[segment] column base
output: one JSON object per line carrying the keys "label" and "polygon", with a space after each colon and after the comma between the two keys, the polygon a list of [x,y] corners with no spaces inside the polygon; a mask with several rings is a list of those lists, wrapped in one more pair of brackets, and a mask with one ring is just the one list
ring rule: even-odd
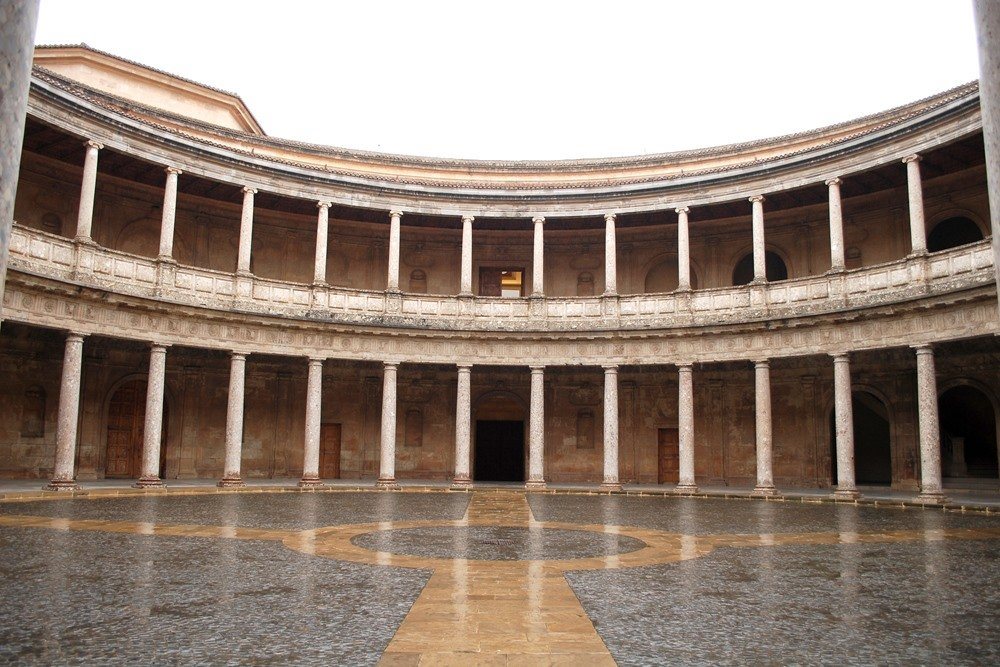
{"label": "column base", "polygon": [[777,489],[773,485],[765,486],[757,485],[751,493],[751,496],[758,497],[772,497],[778,495]]}
{"label": "column base", "polygon": [[45,491],[67,492],[78,491],[80,487],[75,480],[60,480],[52,479],[48,485],[42,487]]}
{"label": "column base", "polygon": [[855,489],[838,489],[833,492],[832,497],[838,500],[858,500],[861,496],[860,492]]}
{"label": "column base", "polygon": [[92,246],[96,246],[98,245],[91,237],[87,236],[75,236],[73,241],[78,244]]}
{"label": "column base", "polygon": [[450,490],[457,491],[467,491],[472,489],[473,484],[471,478],[454,478],[450,487]]}
{"label": "column base", "polygon": [[166,488],[164,483],[159,477],[148,477],[146,478],[141,478],[132,485],[135,488],[143,489],[148,488]]}
{"label": "column base", "polygon": [[217,482],[217,486],[221,488],[236,488],[243,487],[246,485],[240,477],[226,477]]}
{"label": "column base", "polygon": [[400,488],[398,484],[394,478],[379,478],[375,485],[376,489],[387,490],[397,490]]}
{"label": "column base", "polygon": [[536,491],[545,490],[547,487],[545,480],[528,480],[525,484],[525,489],[529,491]]}
{"label": "column base", "polygon": [[235,273],[236,276],[246,278],[253,278],[254,276],[253,272],[242,270],[237,270]]}
{"label": "column base", "polygon": [[599,487],[600,491],[607,492],[622,492],[622,485],[618,482],[604,482]]}
{"label": "column base", "polygon": [[166,264],[176,265],[179,263],[172,256],[164,255],[159,255],[156,259],[157,263]]}
{"label": "column base", "polygon": [[939,491],[934,491],[930,492],[921,492],[916,498],[917,503],[929,504],[941,504],[945,503],[947,499],[944,493]]}
{"label": "column base", "polygon": [[314,280],[311,284],[313,288],[327,288],[330,286],[329,285],[326,281],[322,281]]}
{"label": "column base", "polygon": [[303,477],[298,483],[298,487],[303,488],[307,488],[314,489],[319,488],[325,486],[324,482],[320,478],[316,477]]}
{"label": "column base", "polygon": [[698,489],[697,485],[693,484],[677,484],[673,490],[673,493],[680,495],[688,495],[697,493]]}
{"label": "column base", "polygon": [[842,266],[832,267],[826,271],[823,275],[830,276],[836,276],[842,274],[846,272],[846,267]]}

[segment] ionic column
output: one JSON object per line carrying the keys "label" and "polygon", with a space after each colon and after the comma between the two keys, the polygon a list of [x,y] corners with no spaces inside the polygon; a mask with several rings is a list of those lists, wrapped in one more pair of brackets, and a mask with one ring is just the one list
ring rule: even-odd
{"label": "ionic column", "polygon": [[604,468],[602,490],[617,491],[622,489],[619,479],[618,450],[619,443],[618,412],[618,367],[614,365],[608,365],[603,367],[605,372],[604,408]]}
{"label": "ionic column", "polygon": [[915,154],[905,157],[902,161],[906,164],[911,242],[911,254],[923,254],[927,252],[921,176],[919,164],[921,156]]}
{"label": "ionic column", "polygon": [[544,366],[531,366],[529,441],[529,473],[525,488],[534,489],[540,489],[545,488],[544,473],[544,438],[545,428],[544,405]]}
{"label": "ionic column", "polygon": [[849,357],[846,353],[832,354],[834,365],[835,419],[837,469],[837,488],[833,495],[838,498],[855,499],[860,496],[856,486],[855,475],[855,450],[853,432],[852,388]]}
{"label": "ionic column", "polygon": [[752,231],[754,278],[754,283],[761,283],[766,281],[766,251],[764,225],[763,196],[759,195],[748,198],[752,205]]}
{"label": "ionic column", "polygon": [[400,220],[403,213],[397,210],[392,210],[390,215],[389,253],[388,262],[387,292],[399,292],[400,234]]}
{"label": "ionic column", "polygon": [[245,376],[246,355],[232,351],[231,356],[231,367],[228,397],[224,470],[223,478],[217,484],[221,487],[235,487],[244,486],[241,476],[241,464],[244,418]]}
{"label": "ionic column", "polygon": [[83,339],[85,334],[71,332],[66,338],[59,399],[55,465],[53,477],[45,489],[56,491],[71,491],[79,488],[75,481],[75,459],[81,383]]}
{"label": "ionic column", "polygon": [[244,195],[241,218],[237,269],[237,273],[246,276],[251,275],[250,269],[253,225],[254,199],[257,189],[250,187],[243,187]]}
{"label": "ionic column", "polygon": [[916,354],[917,366],[918,416],[921,470],[921,490],[917,500],[929,502],[943,502],[945,498],[942,486],[940,451],[940,439],[935,365],[933,348],[929,345],[914,346]]}
{"label": "ionic column", "polygon": [[322,376],[324,359],[320,357],[309,357],[308,364],[305,427],[303,475],[299,483],[299,487],[315,487],[323,485],[319,473],[320,451],[320,439],[322,404]]}
{"label": "ionic column", "polygon": [[318,210],[316,242],[314,261],[314,285],[321,286],[326,284],[326,277],[328,242],[329,210],[332,202],[324,201],[318,201],[317,206]]}
{"label": "ionic column", "polygon": [[605,243],[606,247],[605,268],[605,287],[604,294],[609,296],[617,294],[616,242],[616,232],[615,227],[616,215],[612,213],[604,215],[606,223],[606,230]]}
{"label": "ionic column", "polygon": [[688,218],[689,208],[684,206],[675,209],[678,216],[678,290],[686,291],[691,289],[690,272],[690,259]]}
{"label": "ionic column", "polygon": [[533,247],[532,286],[532,292],[531,296],[544,296],[544,235],[543,228],[545,220],[544,216],[534,216],[533,221],[534,230]]}
{"label": "ionic column", "polygon": [[392,362],[384,362],[384,369],[381,426],[380,466],[380,473],[376,484],[377,488],[390,489],[395,489],[399,488],[395,478],[395,455],[396,433],[396,382],[398,363]]}
{"label": "ionic column", "polygon": [[174,261],[172,254],[174,235],[178,181],[178,176],[183,172],[179,169],[172,167],[165,168],[166,178],[162,211],[158,260],[170,262]]}
{"label": "ionic column", "polygon": [[842,206],[840,186],[841,181],[838,177],[826,181],[829,195],[829,223],[831,262],[831,271],[843,271],[845,267],[845,252],[843,230],[843,223]]}
{"label": "ionic column", "polygon": [[472,366],[467,364],[461,364],[457,366],[458,374],[456,409],[455,469],[455,473],[452,488],[468,488],[472,485],[470,460],[471,444],[471,372]]}
{"label": "ionic column", "polygon": [[461,276],[460,295],[465,296],[472,296],[472,224],[474,220],[474,216],[468,215],[462,216],[462,241],[461,264]]}
{"label": "ionic column", "polygon": [[96,188],[98,160],[98,151],[104,147],[101,143],[91,140],[84,143],[86,151],[81,188],[77,225],[75,240],[79,242],[92,243],[92,226],[93,212]]}
{"label": "ionic column", "polygon": [[776,491],[773,481],[772,464],[772,437],[771,396],[769,360],[755,362],[756,431],[757,481],[753,494],[758,495],[774,495]]}
{"label": "ionic column", "polygon": [[151,345],[143,437],[142,461],[140,477],[134,486],[138,488],[159,487],[164,486],[159,474],[165,378],[165,368],[167,345],[155,344]]}
{"label": "ionic column", "polygon": [[692,364],[678,365],[679,392],[678,409],[679,459],[679,481],[674,491],[682,493],[695,493],[698,489],[695,481],[694,458],[694,424],[693,401],[693,379]]}

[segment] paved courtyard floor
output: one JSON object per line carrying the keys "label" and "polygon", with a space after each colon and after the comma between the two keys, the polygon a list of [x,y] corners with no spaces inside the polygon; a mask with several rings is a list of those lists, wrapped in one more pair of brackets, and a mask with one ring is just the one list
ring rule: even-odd
{"label": "paved courtyard floor", "polygon": [[1000,659],[1000,516],[929,508],[638,495],[527,494],[511,487],[462,492],[430,491],[375,492],[344,489],[312,493],[182,493],[11,500],[0,503],[0,661],[33,664],[616,664],[996,664]]}

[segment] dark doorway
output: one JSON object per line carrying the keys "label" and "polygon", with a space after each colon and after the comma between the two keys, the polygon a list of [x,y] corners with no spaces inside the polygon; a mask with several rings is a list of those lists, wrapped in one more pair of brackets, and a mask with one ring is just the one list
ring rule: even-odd
{"label": "dark doorway", "polygon": [[927,245],[929,252],[935,252],[983,240],[984,236],[978,225],[969,218],[962,216],[957,216],[943,220],[936,225],[928,236]]}
{"label": "dark doorway", "polygon": [[523,482],[525,478],[524,473],[524,422],[509,420],[476,420],[474,480],[479,481],[502,481]]}
{"label": "dark doorway", "polygon": [[939,399],[942,474],[946,477],[971,477],[998,478],[996,427],[995,414],[990,400],[977,388],[963,384],[945,391]]}
{"label": "dark doorway", "polygon": [[[853,428],[855,449],[855,479],[858,484],[890,485],[892,476],[890,434],[888,410],[882,401],[872,394],[864,391],[854,391],[852,395]],[[834,486],[837,482],[837,471],[835,414],[831,410],[830,425],[831,459],[831,480]]]}
{"label": "dark doorway", "polygon": [[[779,255],[771,251],[765,251],[765,265],[766,281],[771,282],[785,280],[789,277],[786,265]],[[736,265],[733,272],[732,285],[737,286],[749,284],[754,278],[753,253],[744,256]]]}

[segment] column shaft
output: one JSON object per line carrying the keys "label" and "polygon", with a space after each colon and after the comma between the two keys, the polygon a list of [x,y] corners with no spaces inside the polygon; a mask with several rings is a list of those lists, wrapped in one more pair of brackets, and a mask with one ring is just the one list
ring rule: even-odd
{"label": "column shaft", "polygon": [[153,487],[162,487],[163,483],[160,477],[160,462],[165,378],[166,346],[158,344],[152,344],[150,352],[150,356],[145,414],[141,472],[140,477],[135,486],[140,488]]}
{"label": "column shaft", "polygon": [[46,490],[74,490],[78,487],[75,481],[75,460],[82,366],[83,334],[71,333],[66,338],[59,399],[55,466],[53,476]]}
{"label": "column shaft", "polygon": [[393,489],[398,488],[395,477],[395,453],[397,416],[396,415],[396,383],[398,363],[384,362],[384,369],[381,426],[380,472],[376,487]]}
{"label": "column shaft", "polygon": [[258,190],[250,187],[243,187],[244,195],[241,220],[237,269],[237,274],[250,275],[254,207],[254,196]]}
{"label": "column shaft", "polygon": [[752,205],[752,248],[754,271],[754,283],[766,282],[766,249],[764,223],[763,201],[764,197],[759,195],[748,198]]}
{"label": "column shaft", "polygon": [[921,472],[921,488],[919,499],[932,502],[942,502],[944,498],[942,483],[939,428],[935,362],[933,349],[930,345],[915,346],[917,369],[918,415]]}
{"label": "column shaft", "polygon": [[87,141],[85,144],[86,150],[79,204],[77,226],[75,240],[87,243],[92,242],[92,224],[96,187],[99,150],[103,148],[103,144],[93,141]]}
{"label": "column shaft", "polygon": [[317,285],[326,285],[326,279],[329,224],[329,209],[332,203],[324,201],[317,202],[318,213],[317,224],[316,245],[314,259],[314,277],[313,282]]}
{"label": "column shaft", "polygon": [[452,487],[463,488],[471,487],[471,467],[470,463],[471,451],[471,365],[458,365],[458,375],[456,409],[455,462],[455,473]]}
{"label": "column shaft", "polygon": [[678,215],[678,290],[691,290],[690,269],[690,250],[688,217],[689,207],[680,207],[675,209]]}
{"label": "column shaft", "polygon": [[544,413],[544,366],[531,366],[529,440],[529,471],[526,488],[545,488],[544,471],[545,418]]}
{"label": "column shaft", "polygon": [[853,499],[859,497],[855,479],[855,454],[850,364],[848,354],[837,354],[833,356],[834,368],[835,416],[836,451],[837,463],[837,488],[834,495],[840,498]]}
{"label": "column shaft", "polygon": [[178,178],[182,171],[169,166],[166,170],[166,178],[162,213],[158,259],[162,261],[173,261],[172,253],[173,247],[176,211],[176,204],[178,184]]}
{"label": "column shaft", "polygon": [[244,418],[245,376],[246,355],[233,352],[231,356],[231,367],[228,399],[226,433],[224,472],[223,477],[218,484],[221,487],[244,486],[241,476],[241,464]]}
{"label": "column shaft", "polygon": [[[994,266],[1000,267],[1000,5],[994,0],[974,0],[979,48],[980,76],[980,101],[984,139],[986,169],[992,224],[992,239]],[[997,271],[996,280],[1000,292],[1000,271]]]}
{"label": "column shaft", "polygon": [[618,404],[618,366],[605,366],[604,417],[604,471],[602,489],[613,491],[622,490],[619,478],[618,449],[619,443]]}
{"label": "column shaft", "polygon": [[840,178],[834,178],[827,181],[829,200],[829,223],[831,262],[831,271],[842,271],[845,267],[845,252],[843,232],[843,223],[842,206],[840,186],[841,182]]}
{"label": "column shaft", "polygon": [[533,220],[534,229],[533,246],[532,283],[532,296],[544,296],[544,226],[545,218],[541,216],[535,216]]}
{"label": "column shaft", "polygon": [[461,295],[472,296],[472,224],[475,217],[466,215],[462,217],[462,238],[460,292]]}
{"label": "column shaft", "polygon": [[389,255],[388,260],[387,292],[399,292],[400,238],[400,220],[403,213],[399,211],[390,211]]}
{"label": "column shaft", "polygon": [[605,215],[606,227],[605,246],[606,244],[605,269],[605,287],[604,294],[609,296],[617,294],[617,275],[616,252],[616,230],[615,226],[616,218],[615,214],[610,213]]}
{"label": "column shaft", "polygon": [[911,243],[911,254],[921,254],[927,251],[921,176],[919,164],[921,159],[919,155],[911,155],[903,159],[907,170],[907,178]]}
{"label": "column shaft", "polygon": [[679,446],[679,478],[676,491],[686,493],[692,493],[697,491],[694,464],[694,423],[693,400],[693,367],[689,364],[678,366],[678,424]]}
{"label": "column shaft", "polygon": [[754,493],[758,495],[773,495],[775,491],[772,469],[772,436],[771,397],[769,360],[755,362],[756,430],[757,466],[757,481]]}
{"label": "column shaft", "polygon": [[322,407],[322,376],[324,359],[319,357],[310,357],[308,363],[305,427],[303,475],[299,483],[300,487],[314,487],[322,484],[319,473],[320,453],[320,438]]}

